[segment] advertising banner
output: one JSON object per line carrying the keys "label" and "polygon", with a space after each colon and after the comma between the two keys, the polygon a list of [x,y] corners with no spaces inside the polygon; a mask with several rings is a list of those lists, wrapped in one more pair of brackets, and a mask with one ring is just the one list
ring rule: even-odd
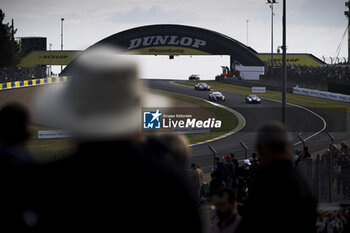
{"label": "advertising banner", "polygon": [[350,104],[350,95],[347,95],[329,92],[317,90],[315,90],[304,88],[294,87],[293,90],[293,94],[303,95],[310,96],[314,97],[327,99],[337,101],[345,102],[349,102]]}

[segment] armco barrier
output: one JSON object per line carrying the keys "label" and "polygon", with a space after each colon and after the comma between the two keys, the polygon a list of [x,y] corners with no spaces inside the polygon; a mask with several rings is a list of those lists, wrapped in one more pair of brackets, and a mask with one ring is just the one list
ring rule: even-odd
{"label": "armco barrier", "polygon": [[341,94],[323,91],[315,90],[304,88],[294,87],[293,90],[293,94],[303,95],[326,99],[350,103],[350,95]]}
{"label": "armco barrier", "polygon": [[68,76],[65,76],[61,77],[52,77],[39,79],[35,79],[19,81],[12,82],[0,83],[0,90],[5,90],[19,88],[34,86],[42,85],[47,84],[55,83],[66,82],[68,78],[66,77]]}

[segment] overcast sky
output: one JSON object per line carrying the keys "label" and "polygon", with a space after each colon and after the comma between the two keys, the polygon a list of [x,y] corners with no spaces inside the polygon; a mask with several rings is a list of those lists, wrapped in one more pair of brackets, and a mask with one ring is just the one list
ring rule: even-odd
{"label": "overcast sky", "polygon": [[[82,50],[102,39],[123,30],[143,25],[171,23],[197,26],[217,31],[227,35],[246,44],[247,38],[247,27],[246,20],[249,20],[249,36],[248,45],[259,52],[270,52],[271,12],[265,0],[172,0],[61,0],[57,1],[45,0],[1,0],[0,8],[4,10],[6,16],[5,21],[9,22],[13,18],[15,22],[15,26],[18,30],[16,36],[42,36],[47,37],[49,43],[53,44],[52,49],[60,49],[60,17],[65,18],[64,25],[64,49],[71,50]],[[287,36],[288,52],[311,53],[319,57],[334,57],[347,25],[347,20],[344,15],[345,7],[345,0],[287,0]],[[275,6],[275,22],[274,45],[276,49],[281,44],[282,12],[282,0]],[[347,36],[343,41],[343,46],[339,56],[347,58]]]}

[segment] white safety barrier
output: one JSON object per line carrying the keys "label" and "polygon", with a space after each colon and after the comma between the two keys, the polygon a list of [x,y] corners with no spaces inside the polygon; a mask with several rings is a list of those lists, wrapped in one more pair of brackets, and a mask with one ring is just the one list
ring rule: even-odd
{"label": "white safety barrier", "polygon": [[310,89],[304,88],[294,87],[293,90],[293,94],[303,95],[326,99],[350,103],[350,95],[341,94],[323,91]]}
{"label": "white safety barrier", "polygon": [[71,137],[71,134],[66,131],[62,130],[48,130],[44,131],[38,131],[38,139],[54,139],[63,138],[67,138]]}

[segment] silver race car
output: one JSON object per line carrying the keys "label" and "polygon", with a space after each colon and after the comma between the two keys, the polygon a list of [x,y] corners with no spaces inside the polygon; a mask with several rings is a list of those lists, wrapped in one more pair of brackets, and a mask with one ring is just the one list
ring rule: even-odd
{"label": "silver race car", "polygon": [[261,103],[261,99],[256,95],[250,95],[246,97],[245,100],[246,103],[251,104],[255,103],[259,104]]}
{"label": "silver race car", "polygon": [[194,88],[196,90],[210,91],[210,86],[205,83],[197,83]]}
{"label": "silver race car", "polygon": [[211,92],[209,95],[209,100],[213,101],[217,101],[222,100],[220,101],[225,101],[226,98],[225,97],[221,92],[215,91],[217,92]]}

